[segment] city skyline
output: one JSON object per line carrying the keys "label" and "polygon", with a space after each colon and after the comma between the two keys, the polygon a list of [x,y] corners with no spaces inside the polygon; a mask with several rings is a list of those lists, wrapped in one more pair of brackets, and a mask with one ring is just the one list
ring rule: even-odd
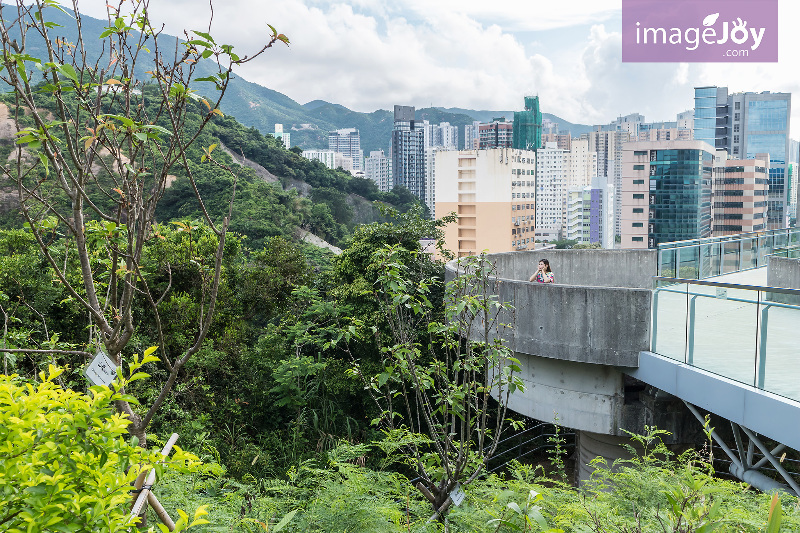
{"label": "city skyline", "polygon": [[[527,3],[512,1],[489,5],[473,1],[425,3],[415,0],[396,5],[382,0],[342,2],[319,0],[291,0],[268,6],[232,0],[224,5],[215,5],[213,31],[219,41],[233,43],[240,52],[253,51],[268,35],[267,22],[291,38],[291,47],[277,47],[239,71],[244,78],[283,93],[301,103],[320,98],[362,112],[391,108],[395,104],[490,110],[512,110],[523,95],[540,95],[542,110],[579,124],[602,124],[632,112],[642,112],[650,121],[671,120],[674,114],[691,108],[694,86],[706,85],[728,86],[733,91],[765,91],[800,92],[800,81],[789,64],[792,45],[792,23],[800,13],[800,4],[780,0],[780,63],[767,64],[634,64],[621,62],[621,0],[572,0],[568,5]],[[150,9],[154,20],[166,23],[165,31],[179,36],[184,28],[207,31],[208,7],[181,0],[154,0]],[[94,0],[83,7],[91,16],[104,17],[105,3]],[[797,131],[800,115],[793,122]]]}

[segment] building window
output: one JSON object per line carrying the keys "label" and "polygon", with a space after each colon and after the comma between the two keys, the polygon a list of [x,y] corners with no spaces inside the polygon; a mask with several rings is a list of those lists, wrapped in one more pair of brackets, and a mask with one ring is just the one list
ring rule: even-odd
{"label": "building window", "polygon": [[637,164],[633,166],[633,170],[643,170],[645,169],[644,165],[640,164]]}
{"label": "building window", "polygon": [[643,208],[634,208],[633,211],[634,214],[642,214],[643,212]]}
{"label": "building window", "polygon": [[739,143],[740,141],[740,136],[738,135],[734,135],[734,143]]}
{"label": "building window", "polygon": [[637,242],[643,242],[643,237],[632,237],[632,241]]}
{"label": "building window", "polygon": [[740,126],[739,124],[735,124],[734,127],[734,132],[736,133],[740,132]]}
{"label": "building window", "polygon": [[740,113],[735,113],[734,115],[734,119],[735,121],[739,121],[740,119]]}
{"label": "building window", "polygon": [[648,155],[648,151],[634,151],[634,156],[646,156]]}
{"label": "building window", "polygon": [[636,185],[642,185],[646,182],[642,179],[635,179],[637,180],[633,180],[633,184]]}
{"label": "building window", "polygon": [[641,222],[634,222],[632,225],[632,227],[637,228],[641,228],[643,227],[643,223]]}
{"label": "building window", "polygon": [[633,194],[633,199],[644,199],[644,194]]}
{"label": "building window", "polygon": [[736,101],[734,105],[735,110],[740,110],[740,106],[741,102]]}

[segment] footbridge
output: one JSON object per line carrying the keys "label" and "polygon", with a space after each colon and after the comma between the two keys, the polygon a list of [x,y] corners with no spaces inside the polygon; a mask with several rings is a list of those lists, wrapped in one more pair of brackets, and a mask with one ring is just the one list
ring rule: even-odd
{"label": "footbridge", "polygon": [[[665,244],[657,250],[548,250],[489,255],[496,268],[496,292],[502,301],[512,302],[514,308],[504,320],[516,326],[503,335],[520,360],[527,391],[510,396],[510,409],[539,420],[557,422],[578,432],[578,476],[584,480],[591,474],[587,463],[598,455],[613,459],[623,455],[619,444],[627,440],[627,431],[642,433],[648,425],[671,431],[668,444],[682,445],[703,442],[704,413],[712,413],[716,424],[712,436],[730,460],[733,475],[763,490],[781,489],[800,494],[800,484],[778,459],[785,447],[800,450],[800,258],[800,228]],[[556,284],[528,283],[540,258],[548,259],[556,275]],[[448,279],[458,275],[458,261],[447,264]],[[777,482],[759,470],[766,466],[779,474]]]}

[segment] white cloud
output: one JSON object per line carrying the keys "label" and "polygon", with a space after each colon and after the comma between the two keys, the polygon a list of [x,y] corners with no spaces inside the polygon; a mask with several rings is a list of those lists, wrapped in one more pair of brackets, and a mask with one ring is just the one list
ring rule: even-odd
{"label": "white cloud", "polygon": [[[693,86],[704,84],[728,85],[732,90],[769,90],[798,92],[800,83],[789,63],[794,46],[792,25],[800,9],[796,2],[781,0],[781,64],[622,64],[620,35],[606,28],[618,28],[621,0],[572,0],[564,2],[449,0],[407,0],[400,2],[385,0],[285,0],[275,3],[229,0],[214,6],[214,33],[220,41],[234,44],[240,53],[253,52],[268,38],[267,22],[291,38],[291,47],[277,46],[239,71],[242,76],[303,102],[320,98],[360,111],[387,109],[396,104],[502,110],[519,108],[525,94],[539,94],[544,109],[576,123],[604,123],[623,113],[640,112],[650,120],[667,120],[693,105]],[[151,0],[151,18],[166,22],[166,32],[180,35],[183,28],[205,29],[210,11],[207,4],[193,0]],[[101,16],[105,9],[105,1],[92,0],[80,5],[90,15]],[[800,104],[796,106],[795,126],[800,128]]]}

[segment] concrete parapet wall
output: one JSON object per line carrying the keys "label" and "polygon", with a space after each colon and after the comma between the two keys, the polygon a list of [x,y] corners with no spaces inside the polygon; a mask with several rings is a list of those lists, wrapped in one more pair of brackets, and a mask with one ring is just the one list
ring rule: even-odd
{"label": "concrete parapet wall", "polygon": [[562,250],[549,249],[493,254],[490,259],[496,264],[499,277],[514,280],[528,280],[531,275],[535,273],[540,259],[547,259],[555,275],[556,283],[560,285],[573,285],[603,287],[616,287],[652,289],[652,277],[657,275],[657,250],[608,250],[598,249],[576,250]]}
{"label": "concrete parapet wall", "polygon": [[[638,353],[649,349],[650,333],[650,313],[652,300],[650,260],[655,261],[655,252],[634,250],[554,250],[545,252],[495,254],[488,257],[497,265],[499,281],[496,291],[500,300],[513,304],[515,311],[502,318],[501,323],[513,324],[514,329],[504,335],[514,350],[535,356],[571,361],[614,366],[634,367],[638,365]],[[545,253],[552,254],[553,261],[565,267],[569,281],[576,283],[581,276],[593,277],[583,285],[564,284],[557,276],[555,285],[527,282],[530,261],[543,257]],[[627,270],[631,279],[639,278],[640,288],[617,287],[612,285],[590,286],[592,281],[623,281],[617,277]],[[449,280],[455,276],[455,264],[450,262],[445,276]],[[608,279],[601,279],[604,272],[610,272]]]}
{"label": "concrete parapet wall", "polygon": [[778,287],[794,289],[800,289],[800,259],[790,259],[773,256],[770,256],[767,268],[767,285],[771,287]]}
{"label": "concrete parapet wall", "polygon": [[566,286],[502,280],[496,288],[500,301],[513,303],[514,311],[501,318],[501,322],[513,324],[514,328],[503,336],[516,351],[547,358],[606,365],[632,367],[638,366],[638,352],[649,349],[652,291],[640,289]]}

